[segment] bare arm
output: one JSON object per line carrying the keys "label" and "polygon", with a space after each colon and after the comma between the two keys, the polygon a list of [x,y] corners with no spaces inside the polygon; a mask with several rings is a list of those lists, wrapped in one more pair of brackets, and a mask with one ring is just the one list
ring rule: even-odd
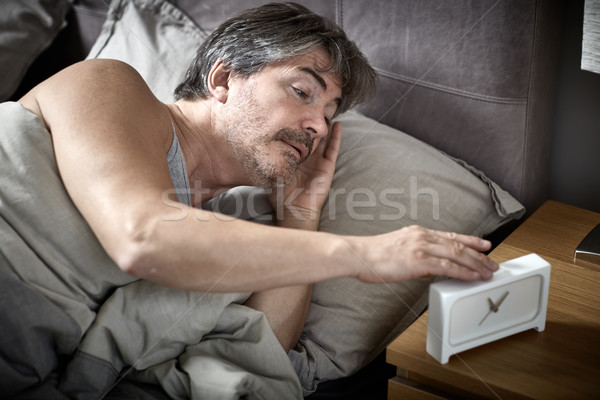
{"label": "bare arm", "polygon": [[442,274],[471,280],[489,276],[489,271],[496,268],[481,252],[490,246],[476,238],[458,235],[452,238],[442,233],[413,228],[371,238],[344,237],[323,233],[284,228],[274,228],[239,220],[225,221],[208,212],[181,205],[175,206],[164,201],[163,194],[172,188],[165,157],[171,138],[171,125],[164,106],[154,98],[137,73],[122,64],[103,60],[78,64],[60,73],[35,89],[21,101],[27,108],[38,108],[52,133],[58,166],[66,189],[108,253],[122,269],[136,276],[169,286],[202,291],[255,291],[285,286],[307,284],[342,276],[353,276],[368,281],[397,281],[430,274]]}

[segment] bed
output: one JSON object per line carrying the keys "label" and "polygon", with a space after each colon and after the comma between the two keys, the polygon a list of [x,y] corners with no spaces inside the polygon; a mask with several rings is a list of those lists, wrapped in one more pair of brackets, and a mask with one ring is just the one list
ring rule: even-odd
{"label": "bed", "polygon": [[[57,220],[70,222],[60,232],[43,217],[70,202],[61,191],[39,190],[58,180],[50,142],[37,122],[13,104],[2,116],[2,179],[0,183],[1,263],[16,272],[17,280],[3,279],[3,287],[27,286],[27,295],[5,291],[1,316],[19,320],[24,334],[12,354],[3,353],[3,363],[12,363],[25,353],[33,361],[24,377],[2,377],[0,392],[18,394],[14,382],[29,382],[29,395],[80,398],[346,398],[385,397],[386,366],[381,357],[386,345],[426,310],[428,285],[436,278],[414,280],[392,285],[368,285],[346,278],[316,284],[306,326],[298,346],[287,355],[277,350],[263,317],[241,305],[247,294],[217,296],[164,289],[111,271],[99,277],[92,274],[110,261],[97,245],[76,246],[91,234],[74,209]],[[337,22],[360,47],[378,72],[381,86],[373,102],[339,116],[344,128],[344,138],[330,197],[324,209],[319,229],[342,234],[374,235],[413,224],[499,239],[542,203],[548,196],[550,147],[560,32],[560,2],[516,1],[313,1],[298,1]],[[1,101],[15,100],[37,82],[71,63],[87,58],[115,58],[130,63],[143,75],[159,99],[167,102],[199,43],[228,16],[265,1],[163,0],[61,1],[52,4],[5,2],[2,25],[15,34],[0,36],[5,80],[0,91]],[[257,188],[239,187],[212,201],[211,208],[232,216],[269,224],[272,213]],[[52,285],[53,273],[38,273],[48,267],[51,272],[66,267],[86,273]],[[27,330],[45,317],[55,324],[55,332]],[[33,133],[17,140],[8,134],[24,126]],[[249,197],[260,200],[250,213],[243,205]],[[53,346],[64,349],[60,356],[40,354]],[[67,246],[77,257],[61,260],[61,253]],[[53,301],[38,304],[41,292]],[[12,190],[25,184],[33,189],[24,192]],[[69,332],[70,343],[61,342],[65,330]]]}

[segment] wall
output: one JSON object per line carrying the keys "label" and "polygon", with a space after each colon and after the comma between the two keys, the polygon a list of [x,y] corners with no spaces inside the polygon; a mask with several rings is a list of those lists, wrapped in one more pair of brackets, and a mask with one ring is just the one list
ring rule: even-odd
{"label": "wall", "polygon": [[600,212],[600,74],[580,70],[584,0],[567,0],[566,5],[558,89],[555,126],[551,166],[551,177],[550,198],[559,201],[598,212]]}

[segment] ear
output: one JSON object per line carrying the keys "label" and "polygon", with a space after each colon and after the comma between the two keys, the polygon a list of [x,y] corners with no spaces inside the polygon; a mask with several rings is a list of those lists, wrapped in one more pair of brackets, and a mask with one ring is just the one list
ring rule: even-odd
{"label": "ear", "polygon": [[207,82],[209,91],[214,98],[220,102],[224,104],[227,100],[229,89],[229,80],[231,75],[230,72],[220,60],[214,64],[209,73]]}

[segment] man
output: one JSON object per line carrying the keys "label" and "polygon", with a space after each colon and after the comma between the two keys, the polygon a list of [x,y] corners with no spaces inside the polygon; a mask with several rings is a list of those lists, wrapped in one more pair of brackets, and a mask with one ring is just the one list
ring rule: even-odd
{"label": "man", "polygon": [[[331,184],[342,134],[341,125],[331,123],[336,115],[368,97],[374,90],[375,75],[362,55],[339,28],[302,7],[291,5],[267,5],[241,14],[222,25],[203,43],[184,81],[176,90],[177,103],[165,105],[156,99],[136,71],[121,62],[97,59],[76,64],[48,79],[18,101],[42,120],[52,137],[57,165],[65,188],[106,252],[119,268],[136,277],[170,287],[194,291],[227,292],[254,292],[245,304],[264,312],[284,350],[295,346],[307,314],[312,283],[339,277],[351,277],[374,283],[399,281],[429,275],[445,275],[467,280],[489,279],[498,266],[482,254],[491,244],[478,238],[412,227],[376,237],[343,237],[316,231],[321,210]],[[289,199],[274,228],[239,220],[224,221],[211,213],[197,208],[226,189],[241,185],[274,187],[271,203],[277,209],[277,198]],[[175,192],[183,203],[175,205],[168,195]]]}

